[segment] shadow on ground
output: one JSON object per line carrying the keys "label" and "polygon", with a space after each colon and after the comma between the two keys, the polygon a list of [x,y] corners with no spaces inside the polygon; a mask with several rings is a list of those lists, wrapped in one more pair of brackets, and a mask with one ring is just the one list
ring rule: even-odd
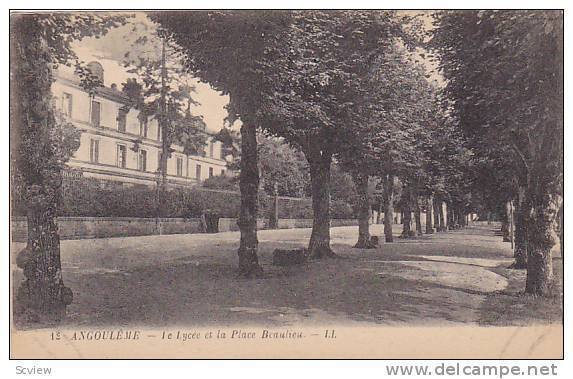
{"label": "shadow on ground", "polygon": [[[62,260],[66,284],[74,290],[74,302],[68,309],[67,326],[170,326],[248,324],[262,324],[272,326],[311,324],[332,324],[445,325],[461,323],[489,323],[482,310],[489,297],[508,287],[508,278],[495,269],[511,262],[511,250],[489,228],[483,227],[431,235],[409,240],[400,240],[371,250],[353,249],[357,231],[355,227],[332,228],[333,249],[345,259],[328,259],[291,267],[272,267],[272,251],[276,248],[291,248],[305,245],[311,230],[260,231],[260,261],[265,271],[265,278],[251,280],[236,278],[236,251],[238,234],[155,236],[73,241],[63,241],[62,246]],[[16,269],[14,273],[15,287],[21,282],[21,271]],[[373,225],[375,234],[381,234],[381,226]]]}

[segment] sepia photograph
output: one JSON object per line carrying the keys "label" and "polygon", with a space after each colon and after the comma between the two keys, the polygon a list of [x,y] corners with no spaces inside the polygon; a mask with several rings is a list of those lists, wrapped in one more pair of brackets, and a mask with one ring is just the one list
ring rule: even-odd
{"label": "sepia photograph", "polygon": [[10,358],[15,359],[261,359],[564,359],[564,10],[489,9],[373,10],[350,9],[217,10],[11,10],[9,16],[9,208]]}

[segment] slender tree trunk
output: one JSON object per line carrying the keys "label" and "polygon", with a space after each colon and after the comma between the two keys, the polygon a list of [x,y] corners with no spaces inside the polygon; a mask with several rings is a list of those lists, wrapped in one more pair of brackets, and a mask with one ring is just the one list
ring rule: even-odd
{"label": "slender tree trunk", "polygon": [[515,230],[514,257],[515,261],[511,266],[511,268],[518,269],[525,269],[527,266],[527,252],[526,229],[525,216],[523,206],[518,204],[516,208],[515,215]]}
{"label": "slender tree trunk", "polygon": [[158,234],[162,234],[162,218],[166,217],[167,201],[167,187],[168,183],[167,174],[167,170],[168,160],[170,152],[169,147],[167,126],[162,122],[163,126],[161,129],[162,133],[162,144],[160,164],[160,178],[158,184],[157,192],[156,196],[157,200],[157,205],[156,216],[159,228],[158,230]]}
{"label": "slender tree trunk", "polygon": [[442,210],[444,213],[444,219],[443,217],[444,225],[444,229],[445,231],[450,230],[451,226],[451,219],[450,221],[451,215],[451,210],[447,202],[444,201],[442,204]]}
{"label": "slender tree trunk", "polygon": [[518,187],[517,200],[515,205],[514,216],[514,261],[510,268],[519,269],[525,269],[527,266],[527,240],[526,238],[527,234],[526,229],[527,225],[526,220],[525,195],[525,189],[522,185]]}
{"label": "slender tree trunk", "polygon": [[385,242],[393,242],[393,236],[392,232],[394,213],[393,199],[394,197],[394,177],[391,173],[383,176],[383,193],[384,215],[384,228]]}
{"label": "slender tree trunk", "polygon": [[161,140],[161,155],[159,163],[160,179],[158,183],[156,196],[157,200],[156,205],[156,224],[158,228],[158,234],[162,234],[162,224],[161,220],[165,215],[166,208],[167,174],[167,164],[170,152],[169,134],[167,116],[167,106],[166,102],[167,88],[166,48],[166,43],[164,39],[162,43],[161,68],[160,108],[160,114],[158,118],[158,125],[160,129]]}
{"label": "slender tree trunk", "polygon": [[313,224],[311,236],[308,249],[310,258],[317,259],[325,257],[334,257],[335,255],[330,246],[330,175],[332,155],[322,151],[314,145],[309,148],[307,158],[310,167],[313,214]]}
{"label": "slender tree trunk", "polygon": [[278,209],[278,184],[276,181],[274,184],[273,191],[273,195],[271,201],[272,201],[269,218],[269,229],[278,229],[278,220],[279,216]]}
{"label": "slender tree trunk", "polygon": [[357,172],[353,177],[358,195],[358,202],[357,206],[358,210],[358,219],[359,233],[358,240],[354,247],[357,248],[375,248],[376,246],[371,243],[371,239],[369,227],[370,222],[370,200],[368,194],[368,176]]}
{"label": "slender tree trunk", "polygon": [[509,203],[509,236],[512,250],[514,250],[515,236],[515,217],[514,202],[512,199]]}
{"label": "slender tree trunk", "polygon": [[416,190],[412,197],[414,209],[414,215],[416,231],[416,235],[418,236],[422,236],[423,234],[421,220],[421,212],[419,202],[419,197],[417,193],[417,191]]}
{"label": "slender tree trunk", "polygon": [[509,202],[505,202],[507,203],[504,203],[503,210],[500,215],[501,217],[501,230],[503,241],[504,242],[510,242],[509,233]]}
{"label": "slender tree trunk", "polygon": [[[160,204],[162,196],[161,195],[162,188],[161,181],[161,175],[159,167],[156,177],[156,183],[154,200],[155,212],[155,226],[156,228],[155,233],[162,234],[161,225],[161,206]],[[161,163],[158,164],[161,168]]]}
{"label": "slender tree trunk", "polygon": [[376,224],[380,224],[382,220],[382,212],[383,210],[382,201],[379,201],[378,204],[377,212],[376,217]]}
{"label": "slender tree trunk", "polygon": [[240,182],[241,203],[239,219],[237,223],[240,230],[240,246],[238,251],[239,261],[239,275],[246,277],[260,277],[264,272],[259,264],[257,253],[258,248],[257,227],[258,195],[259,181],[256,130],[255,126],[244,121],[241,127],[241,141]]}
{"label": "slender tree trunk", "polygon": [[426,234],[430,234],[434,233],[433,222],[433,195],[429,194],[426,200]]}

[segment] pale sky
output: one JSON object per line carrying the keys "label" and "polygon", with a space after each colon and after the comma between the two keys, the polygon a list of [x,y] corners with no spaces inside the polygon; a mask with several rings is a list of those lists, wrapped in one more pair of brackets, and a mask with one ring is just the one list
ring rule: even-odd
{"label": "pale sky", "polygon": [[[153,38],[153,24],[143,12],[136,12],[134,18],[129,19],[128,24],[118,28],[110,30],[105,36],[98,39],[94,38],[86,38],[73,44],[74,49],[82,61],[89,62],[95,60],[102,64],[104,71],[104,83],[108,88],[113,83],[117,84],[118,88],[130,77],[135,75],[127,72],[121,63],[126,52],[132,50],[133,41],[140,36],[145,35]],[[188,77],[188,81],[196,87],[197,93],[193,95],[195,100],[200,104],[192,109],[194,115],[202,115],[209,131],[216,132],[223,128],[227,112],[224,107],[228,104],[229,98],[212,89],[209,84],[201,83],[196,78]],[[424,51],[414,53],[414,59],[419,60],[430,74],[429,82],[443,83],[443,78],[435,71],[436,65],[419,55]],[[423,24],[426,29],[432,29],[430,11],[406,11],[401,13],[422,15]],[[240,120],[234,123],[233,128],[240,128]],[[149,42],[149,49],[153,51],[153,42]]]}
{"label": "pale sky", "polygon": [[[134,74],[128,73],[121,63],[125,53],[130,50],[131,42],[140,34],[132,32],[134,24],[140,24],[152,25],[143,13],[137,13],[135,18],[126,25],[109,31],[106,35],[98,39],[94,38],[86,38],[73,44],[74,50],[80,59],[87,63],[96,60],[104,67],[104,85],[109,88],[113,82],[120,88],[127,78],[134,77]],[[201,105],[192,108],[193,114],[203,116],[208,131],[217,132],[224,126],[224,118],[228,115],[224,107],[229,101],[228,96],[220,94],[205,83],[200,83],[196,78],[188,77],[189,82],[195,86],[197,91],[192,97]],[[234,128],[239,126],[241,122],[235,123]]]}

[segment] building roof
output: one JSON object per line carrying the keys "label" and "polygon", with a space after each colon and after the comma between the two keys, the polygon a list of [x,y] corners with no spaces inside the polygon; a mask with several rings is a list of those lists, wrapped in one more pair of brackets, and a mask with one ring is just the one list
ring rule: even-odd
{"label": "building roof", "polygon": [[[120,90],[102,86],[95,89],[95,93],[99,96],[122,104],[128,105],[132,104],[130,98]],[[57,81],[63,82],[73,87],[82,91],[87,92],[80,84],[80,78],[76,75],[67,71],[57,70],[54,75]],[[205,129],[198,129],[202,132],[210,136],[215,136],[219,133],[215,132],[209,131]]]}

